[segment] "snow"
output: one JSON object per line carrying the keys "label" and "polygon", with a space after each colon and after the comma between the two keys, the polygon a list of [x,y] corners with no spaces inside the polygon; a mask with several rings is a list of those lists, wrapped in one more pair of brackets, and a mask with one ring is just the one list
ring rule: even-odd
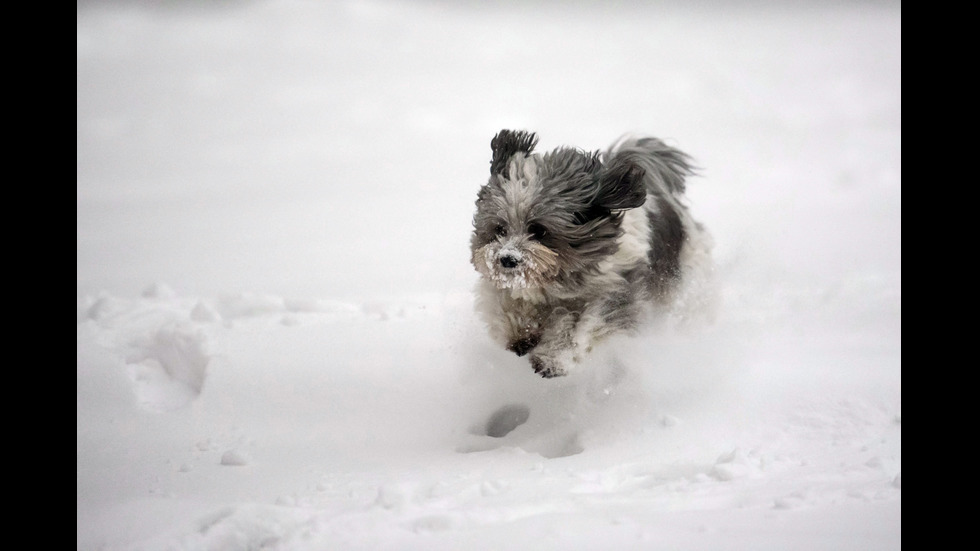
{"label": "snow", "polygon": [[[77,548],[81,550],[566,549],[897,549],[901,547],[901,6],[896,2],[524,3],[258,0],[220,3],[80,2],[77,11]],[[488,175],[490,138],[503,127],[538,131],[542,151],[567,144],[595,151],[628,132],[658,136],[692,155],[701,170],[688,184],[690,209],[712,234],[720,305],[711,314],[666,320],[600,346],[585,367],[562,379],[541,380],[523,359],[496,347],[474,314],[469,239],[476,192]]]}

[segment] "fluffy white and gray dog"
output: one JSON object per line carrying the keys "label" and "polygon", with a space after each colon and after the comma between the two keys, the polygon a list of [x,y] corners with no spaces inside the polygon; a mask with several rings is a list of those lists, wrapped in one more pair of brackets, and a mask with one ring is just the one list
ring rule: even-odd
{"label": "fluffy white and gray dog", "polygon": [[653,137],[622,139],[602,154],[564,146],[543,154],[533,153],[538,137],[527,131],[501,130],[491,141],[490,180],[479,190],[471,240],[471,262],[482,276],[478,285],[477,306],[495,340],[519,356],[529,356],[533,371],[546,378],[565,375],[591,351],[594,344],[610,334],[634,330],[652,307],[669,308],[688,272],[704,262],[711,244],[702,226],[692,218],[683,202],[686,177],[693,173],[690,156]]}

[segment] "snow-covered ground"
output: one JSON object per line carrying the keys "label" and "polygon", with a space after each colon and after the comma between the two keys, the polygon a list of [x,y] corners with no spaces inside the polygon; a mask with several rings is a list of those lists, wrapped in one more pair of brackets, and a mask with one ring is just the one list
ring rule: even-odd
{"label": "snow-covered ground", "polygon": [[[584,549],[899,549],[901,545],[901,6],[890,2],[682,2],[678,3],[271,1],[244,2],[79,2],[77,25],[77,548],[83,550]],[[561,379],[539,379],[524,360],[493,346],[474,314],[468,240],[476,191],[488,176],[490,137],[503,127],[538,131],[542,150],[565,144],[600,150],[627,131],[655,135],[690,153],[702,169],[689,183],[690,208],[714,235],[718,308],[681,324],[666,322],[606,344],[583,369]]]}

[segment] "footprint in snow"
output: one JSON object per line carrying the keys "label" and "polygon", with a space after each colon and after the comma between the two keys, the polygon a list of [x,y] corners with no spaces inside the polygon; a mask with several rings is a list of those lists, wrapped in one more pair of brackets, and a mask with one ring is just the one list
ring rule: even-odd
{"label": "footprint in snow", "polygon": [[126,360],[127,368],[139,406],[149,411],[160,412],[175,411],[189,404],[200,394],[203,385],[210,356],[207,352],[204,334],[194,329],[171,324],[134,341]]}
{"label": "footprint in snow", "polygon": [[527,421],[530,415],[530,409],[525,405],[521,404],[505,405],[491,415],[486,424],[485,429],[485,434],[490,437],[499,438],[505,436]]}
{"label": "footprint in snow", "polygon": [[457,451],[461,453],[483,452],[507,446],[518,448],[531,453],[536,453],[548,459],[571,456],[580,453],[585,449],[580,444],[578,434],[552,428],[546,430],[541,434],[517,434],[513,431],[526,424],[530,417],[530,408],[522,404],[510,404],[498,408],[487,420],[481,429],[472,430],[474,436],[485,437],[458,447]]}

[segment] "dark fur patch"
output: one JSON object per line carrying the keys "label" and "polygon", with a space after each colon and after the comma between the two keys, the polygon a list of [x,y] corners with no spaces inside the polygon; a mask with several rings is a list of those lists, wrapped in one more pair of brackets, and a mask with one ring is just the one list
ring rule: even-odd
{"label": "dark fur patch", "polygon": [[490,173],[494,175],[501,174],[505,177],[510,177],[507,173],[507,166],[511,157],[516,153],[521,152],[529,154],[537,144],[538,139],[535,133],[524,131],[514,131],[503,129],[494,136],[491,141],[492,156]]}
{"label": "dark fur patch", "polygon": [[680,253],[687,236],[679,215],[669,201],[657,196],[656,200],[660,211],[659,215],[649,214],[651,237],[651,248],[649,252],[651,271],[651,286],[654,296],[663,298],[672,285],[680,276]]}
{"label": "dark fur patch", "polygon": [[598,192],[594,201],[594,205],[613,210],[636,208],[643,205],[646,199],[646,189],[644,183],[645,169],[633,163],[617,159],[600,175]]}
{"label": "dark fur patch", "polygon": [[540,335],[532,334],[514,341],[508,346],[508,350],[512,351],[518,356],[524,356],[539,344],[540,339]]}

